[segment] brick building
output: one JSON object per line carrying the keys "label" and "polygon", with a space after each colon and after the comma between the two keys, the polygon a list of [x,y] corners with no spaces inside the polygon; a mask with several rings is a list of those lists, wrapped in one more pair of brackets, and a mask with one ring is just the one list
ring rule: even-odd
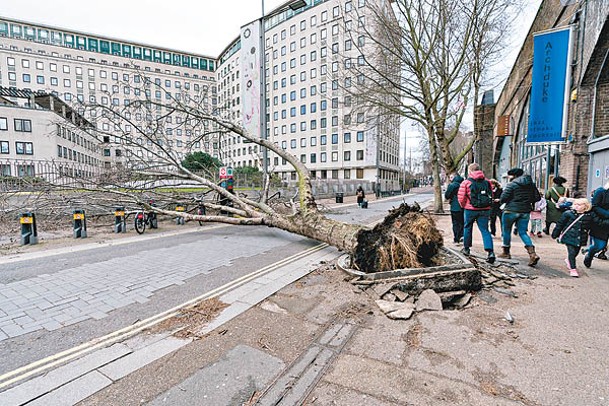
{"label": "brick building", "polygon": [[[507,119],[506,135],[495,137],[494,144],[493,171],[496,178],[505,179],[507,170],[514,166],[520,166],[533,176],[539,187],[546,189],[552,176],[559,174],[567,179],[570,188],[587,193],[609,180],[609,94],[609,69],[607,65],[609,52],[609,0],[594,1],[584,0],[565,6],[559,0],[544,0],[541,5],[497,103],[495,114],[497,124]],[[571,72],[569,93],[570,97],[567,120],[567,135],[564,143],[550,145],[528,144],[526,138],[528,131],[529,107],[532,86],[533,40],[534,33],[572,25],[573,30]],[[499,126],[495,124],[495,134],[499,134]]]}

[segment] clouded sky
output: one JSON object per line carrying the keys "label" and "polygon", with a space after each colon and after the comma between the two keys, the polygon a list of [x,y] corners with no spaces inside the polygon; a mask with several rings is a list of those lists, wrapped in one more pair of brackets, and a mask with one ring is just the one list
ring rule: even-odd
{"label": "clouded sky", "polygon": [[[0,15],[12,18],[137,42],[197,53],[216,58],[229,43],[239,35],[241,26],[260,17],[262,12],[262,0],[223,0],[219,1],[205,0],[115,0],[94,1],[54,0],[3,0]],[[265,11],[268,12],[285,2],[285,0],[264,0]]]}

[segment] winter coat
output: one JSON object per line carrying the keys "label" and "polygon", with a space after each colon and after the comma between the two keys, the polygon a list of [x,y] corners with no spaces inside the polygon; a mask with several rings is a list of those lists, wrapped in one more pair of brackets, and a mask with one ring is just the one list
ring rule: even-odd
{"label": "winter coat", "polygon": [[534,198],[538,193],[530,175],[525,174],[508,183],[503,192],[500,200],[502,204],[505,203],[504,212],[519,213],[529,213],[535,200]]}
{"label": "winter coat", "polygon": [[562,212],[556,205],[560,197],[569,197],[569,193],[567,189],[563,186],[556,185],[551,188],[545,193],[545,199],[547,200],[546,221],[548,223],[556,223],[560,219]]}
{"label": "winter coat", "polygon": [[501,204],[500,201],[495,202],[495,200],[500,200],[503,190],[499,185],[496,189],[493,189],[493,193],[492,195],[493,201],[491,204],[491,213],[493,213],[496,215],[500,214],[501,210],[500,208]]}
{"label": "winter coat", "polygon": [[607,240],[609,237],[609,190],[600,187],[593,193],[592,202],[592,225],[590,234],[595,238]]}
{"label": "winter coat", "polygon": [[444,195],[445,199],[449,200],[450,204],[450,211],[455,212],[459,212],[463,210],[459,203],[458,198],[458,193],[460,185],[464,179],[460,175],[456,175],[448,186]]}
{"label": "winter coat", "polygon": [[[581,219],[576,222],[566,233],[561,240],[560,243],[579,247],[587,245],[588,241],[588,234],[591,226],[592,220],[591,212],[586,212]],[[580,214],[573,210],[568,210],[563,213],[552,232],[552,238],[557,239],[564,230],[580,216]]]}
{"label": "winter coat", "polygon": [[[459,205],[463,208],[467,210],[476,210],[474,211],[489,210],[490,206],[483,208],[478,208],[474,207],[471,203],[470,196],[470,190],[471,180],[468,178],[463,181],[460,185],[458,193],[458,199]],[[485,175],[482,171],[478,170],[471,173],[469,177],[475,180],[481,180],[485,179]],[[493,187],[489,185],[490,189]]]}

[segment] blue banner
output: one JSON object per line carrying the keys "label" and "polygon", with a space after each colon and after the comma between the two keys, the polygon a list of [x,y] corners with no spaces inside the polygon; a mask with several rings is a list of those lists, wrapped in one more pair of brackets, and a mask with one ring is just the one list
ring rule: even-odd
{"label": "blue banner", "polygon": [[569,87],[571,71],[570,58],[571,28],[562,29],[535,35],[534,42],[532,85],[527,139],[527,143],[556,143],[565,141],[569,94]]}

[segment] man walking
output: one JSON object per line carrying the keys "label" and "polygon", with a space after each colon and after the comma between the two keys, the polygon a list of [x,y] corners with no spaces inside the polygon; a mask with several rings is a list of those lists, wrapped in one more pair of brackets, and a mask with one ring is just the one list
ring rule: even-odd
{"label": "man walking", "polygon": [[489,217],[492,198],[492,187],[477,163],[473,163],[468,166],[468,171],[469,177],[460,184],[458,195],[458,200],[460,205],[464,210],[464,247],[461,251],[466,255],[470,255],[470,248],[472,244],[473,223],[476,222],[482,236],[485,251],[488,252],[487,262],[493,264],[496,258],[494,252],[492,237],[488,229]]}
{"label": "man walking", "polygon": [[444,197],[450,202],[450,208],[454,241],[456,244],[460,243],[463,238],[464,220],[464,216],[463,209],[460,205],[458,199],[458,193],[460,185],[464,180],[458,173],[454,173],[449,176],[451,182],[447,187]]}
{"label": "man walking", "polygon": [[503,252],[498,256],[501,258],[511,258],[510,250],[511,244],[511,231],[514,224],[529,256],[529,266],[535,266],[541,258],[536,253],[534,244],[528,235],[527,230],[530,217],[531,206],[541,199],[539,192],[530,175],[524,173],[521,168],[513,168],[508,171],[508,179],[511,180],[505,188],[501,197],[500,202],[505,205],[502,217],[502,248]]}

